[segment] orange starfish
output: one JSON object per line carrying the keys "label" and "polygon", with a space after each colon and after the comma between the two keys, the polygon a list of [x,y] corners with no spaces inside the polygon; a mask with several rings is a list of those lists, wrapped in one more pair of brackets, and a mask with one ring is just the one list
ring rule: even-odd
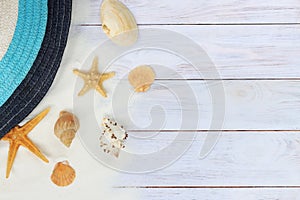
{"label": "orange starfish", "polygon": [[98,70],[98,59],[99,58],[95,57],[92,64],[91,69],[90,68],[89,72],[83,72],[77,69],[74,69],[73,72],[75,74],[82,78],[84,81],[84,86],[79,93],[78,96],[82,96],[87,92],[92,89],[96,89],[103,97],[107,97],[106,91],[104,90],[103,86],[103,82],[115,76],[115,72],[101,73]]}
{"label": "orange starfish", "polygon": [[21,127],[22,126],[17,126],[15,127],[2,138],[3,141],[9,141],[10,145],[8,155],[7,167],[6,174],[6,178],[8,178],[15,158],[19,147],[21,145],[28,149],[29,150],[37,156],[44,161],[48,163],[49,162],[47,159],[40,151],[32,142],[27,136],[30,131],[46,116],[50,109],[51,108],[47,108],[34,118]]}

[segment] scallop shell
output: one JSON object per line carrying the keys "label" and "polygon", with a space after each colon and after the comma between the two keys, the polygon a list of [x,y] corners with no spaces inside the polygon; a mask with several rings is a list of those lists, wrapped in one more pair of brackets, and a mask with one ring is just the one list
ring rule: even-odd
{"label": "scallop shell", "polygon": [[135,89],[136,92],[146,92],[150,87],[153,82],[154,82],[155,78],[155,74],[151,66],[144,65],[142,66],[136,67],[136,68],[132,70],[129,74],[128,79],[130,83]]}
{"label": "scallop shell", "polygon": [[69,165],[68,161],[64,161],[62,162],[58,162],[55,166],[53,171],[51,177],[52,182],[58,186],[62,186],[61,187],[70,185],[74,180],[76,176],[76,173],[74,169]]}
{"label": "scallop shell", "polygon": [[74,138],[76,133],[79,128],[79,121],[77,117],[73,114],[69,112],[65,111],[61,111],[60,114],[60,115],[54,127],[54,132],[55,134],[66,147],[70,147],[71,144]]}
{"label": "scallop shell", "polygon": [[128,46],[133,44],[137,41],[138,35],[138,29],[136,21],[133,15],[127,7],[121,2],[117,0],[103,0],[101,7],[101,18],[102,28],[106,35],[115,43],[122,46]]}

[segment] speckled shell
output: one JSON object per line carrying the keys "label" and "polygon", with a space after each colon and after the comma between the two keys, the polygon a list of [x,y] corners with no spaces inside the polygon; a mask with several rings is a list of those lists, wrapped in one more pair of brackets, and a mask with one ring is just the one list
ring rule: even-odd
{"label": "speckled shell", "polygon": [[102,133],[100,137],[100,146],[103,150],[104,153],[107,153],[112,155],[118,158],[121,151],[121,149],[125,149],[125,142],[128,138],[128,134],[122,125],[120,125],[115,121],[108,117],[104,117],[102,123],[103,129]]}
{"label": "speckled shell", "polygon": [[133,15],[130,11],[123,3],[118,0],[103,0],[101,7],[101,16],[102,28],[103,30],[110,39],[115,43],[122,46],[128,46],[133,44],[137,41],[138,35],[138,29],[136,21]]}
{"label": "speckled shell", "polygon": [[61,187],[70,185],[74,180],[76,176],[76,173],[74,169],[69,165],[68,161],[64,161],[62,162],[58,162],[55,166],[53,171],[51,177],[52,182],[58,186],[60,186]]}
{"label": "speckled shell", "polygon": [[130,83],[134,88],[136,92],[146,92],[150,87],[153,82],[154,82],[155,78],[155,74],[151,66],[146,65],[142,65],[137,67],[130,72],[128,76],[128,79]]}
{"label": "speckled shell", "polygon": [[54,127],[54,132],[55,134],[66,147],[70,147],[71,144],[74,138],[76,133],[79,128],[79,121],[77,117],[71,113],[66,111],[62,111],[61,110],[60,115]]}

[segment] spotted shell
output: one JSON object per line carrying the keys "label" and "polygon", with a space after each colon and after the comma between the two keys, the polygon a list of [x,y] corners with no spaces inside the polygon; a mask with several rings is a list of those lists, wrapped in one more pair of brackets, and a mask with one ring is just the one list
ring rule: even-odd
{"label": "spotted shell", "polygon": [[128,76],[128,79],[130,83],[134,88],[136,92],[145,92],[149,89],[155,78],[155,74],[151,66],[145,65],[137,67],[130,72]]}
{"label": "spotted shell", "polygon": [[104,117],[102,123],[103,129],[102,133],[100,137],[100,147],[103,149],[104,153],[107,153],[112,155],[118,158],[121,151],[121,149],[125,149],[125,142],[128,138],[128,134],[122,125],[120,125],[115,121],[112,119],[108,117]]}
{"label": "spotted shell", "polygon": [[65,111],[61,111],[58,119],[55,124],[54,128],[54,132],[55,134],[66,147],[70,147],[71,144],[74,138],[76,133],[79,128],[79,121],[77,117],[73,114],[69,112]]}
{"label": "spotted shell", "polygon": [[69,165],[68,161],[64,161],[62,162],[58,162],[55,166],[53,171],[51,177],[52,182],[58,186],[62,187],[70,185],[74,180],[76,176],[76,173],[74,169]]}

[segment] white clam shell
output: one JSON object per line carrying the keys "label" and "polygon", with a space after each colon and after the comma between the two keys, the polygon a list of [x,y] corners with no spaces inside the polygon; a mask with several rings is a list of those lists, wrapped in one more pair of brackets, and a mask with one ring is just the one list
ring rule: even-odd
{"label": "white clam shell", "polygon": [[103,0],[103,2],[101,6],[101,18],[102,28],[103,30],[110,39],[115,43],[121,46],[128,46],[133,44],[137,41],[138,37],[138,29],[137,24],[133,15],[127,7],[121,2],[117,0]]}

